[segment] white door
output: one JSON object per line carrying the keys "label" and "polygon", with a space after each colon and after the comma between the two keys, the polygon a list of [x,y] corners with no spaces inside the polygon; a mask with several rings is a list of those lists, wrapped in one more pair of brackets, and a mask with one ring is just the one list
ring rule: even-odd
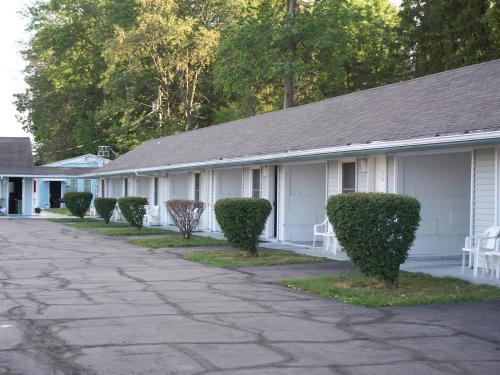
{"label": "white door", "polygon": [[170,199],[188,199],[188,173],[179,173],[175,174],[170,174],[172,180],[171,189]]}
{"label": "white door", "polygon": [[[242,168],[236,169],[222,169],[216,171],[216,200],[223,198],[229,198],[242,197]],[[215,217],[215,213],[214,212],[215,224],[214,231],[221,231],[220,227]]]}
{"label": "white door", "polygon": [[459,255],[464,242],[464,238],[468,235],[470,226],[470,185],[471,157],[470,153],[461,153],[459,154],[446,154],[406,157],[398,158],[398,173],[403,174],[397,177],[402,186],[398,186],[398,191],[416,198],[421,202],[421,221],[416,240],[409,256],[448,256]]}
{"label": "white door", "polygon": [[325,219],[326,213],[326,163],[316,164],[293,165],[286,167],[286,174],[285,178],[286,182],[285,190],[286,198],[284,226],[285,241],[298,242],[309,242],[313,240],[313,225],[321,222]]}

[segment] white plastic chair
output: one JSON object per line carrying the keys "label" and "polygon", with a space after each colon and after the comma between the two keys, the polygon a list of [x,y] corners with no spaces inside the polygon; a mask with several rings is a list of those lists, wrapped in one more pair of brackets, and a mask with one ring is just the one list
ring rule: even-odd
{"label": "white plastic chair", "polygon": [[338,247],[338,242],[332,226],[326,218],[322,223],[313,225],[313,248],[317,247],[316,246],[316,237],[323,237],[323,248],[325,251],[332,252],[336,254]]}
{"label": "white plastic chair", "polygon": [[160,207],[158,206],[151,206],[153,207],[146,206],[146,213],[144,218],[145,222],[145,224],[149,226],[156,225],[160,225]]}
{"label": "white plastic chair", "polygon": [[473,266],[474,270],[474,276],[477,276],[478,269],[481,265],[484,273],[488,264],[484,254],[498,251],[500,231],[500,227],[496,226],[489,226],[483,234],[476,236],[470,236],[466,237],[464,249],[462,249],[462,272],[464,271],[465,265],[465,259],[468,254],[469,258],[469,267]]}
{"label": "white plastic chair", "polygon": [[111,220],[115,222],[118,222],[122,220],[122,215],[120,210],[118,206],[116,206],[113,212],[113,214]]}
{"label": "white plastic chair", "polygon": [[89,213],[90,217],[96,217],[97,215],[97,213],[94,205],[91,205],[89,209]]}
{"label": "white plastic chair", "polygon": [[496,243],[495,249],[492,251],[488,251],[484,252],[484,258],[485,268],[484,266],[486,273],[491,272],[491,277],[493,277],[496,273],[496,278],[500,278],[500,250],[499,248],[500,244],[500,240],[497,240]]}

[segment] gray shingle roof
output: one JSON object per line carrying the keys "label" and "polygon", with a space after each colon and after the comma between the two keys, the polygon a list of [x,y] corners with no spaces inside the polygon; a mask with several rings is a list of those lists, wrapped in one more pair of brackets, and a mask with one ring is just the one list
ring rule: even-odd
{"label": "gray shingle roof", "polygon": [[466,132],[500,130],[500,60],[488,62],[407,81],[340,96],[310,104],[260,115],[223,124],[157,139],[146,142],[107,165],[99,169],[99,173],[206,161],[311,149],[359,144],[377,141],[403,140],[437,135],[462,134]]}
{"label": "gray shingle roof", "polygon": [[8,168],[28,168],[33,166],[33,160],[31,142],[28,137],[0,137],[0,170]]}
{"label": "gray shingle roof", "polygon": [[58,176],[62,177],[79,175],[83,173],[91,173],[94,169],[84,168],[69,168],[61,167],[39,166],[34,166],[33,161],[31,142],[28,137],[0,137],[0,175],[19,175],[43,177],[44,176]]}

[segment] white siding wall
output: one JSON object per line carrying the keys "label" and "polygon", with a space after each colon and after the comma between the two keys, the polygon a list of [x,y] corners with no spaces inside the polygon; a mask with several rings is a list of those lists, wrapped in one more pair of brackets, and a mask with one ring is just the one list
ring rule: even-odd
{"label": "white siding wall", "polygon": [[210,209],[211,211],[210,203],[211,203],[209,186],[210,176],[209,171],[202,171],[200,175],[200,199],[205,205],[205,209],[201,219],[199,227],[204,230],[210,230],[209,223]]}
{"label": "white siding wall", "polygon": [[391,193],[395,193],[395,176],[394,172],[395,168],[395,157],[392,155],[388,156],[387,157],[387,192]]}
{"label": "white siding wall", "polygon": [[356,191],[359,192],[367,192],[368,190],[368,173],[367,159],[357,159],[357,182]]}
{"label": "white siding wall", "polygon": [[120,178],[112,178],[111,181],[111,197],[118,199],[122,197],[122,179]]}
{"label": "white siding wall", "polygon": [[262,237],[267,238],[273,238],[273,230],[274,226],[273,222],[274,212],[274,207],[273,203],[274,199],[274,193],[273,188],[274,178],[273,174],[274,168],[273,166],[265,166],[261,168],[261,197],[268,200],[272,204],[273,208],[268,218]]}
{"label": "white siding wall", "polygon": [[[213,183],[213,187],[214,191],[213,197],[214,205],[219,198],[226,198],[241,197],[243,193],[243,168],[234,168],[230,169],[220,169],[215,171],[215,178]],[[213,212],[212,217],[212,230],[217,232],[221,230],[215,218],[215,212]]]}
{"label": "white siding wall", "polygon": [[170,189],[171,187],[170,195],[170,199],[188,199],[189,197],[188,173],[173,173],[169,175],[170,179]]}
{"label": "white siding wall", "polygon": [[473,231],[475,235],[482,233],[488,227],[495,223],[495,149],[480,149],[474,151],[474,175],[473,204]]}
{"label": "white siding wall", "polygon": [[283,242],[284,238],[284,216],[286,215],[285,208],[285,175],[287,167],[279,164],[278,169],[278,203],[277,201],[278,213],[277,217],[278,225],[277,224],[278,232],[278,240]]}
{"label": "white siding wall", "polygon": [[243,197],[251,197],[251,180],[252,168],[243,168]]}
{"label": "white siding wall", "polygon": [[160,222],[163,226],[167,224],[167,215],[168,215],[165,203],[168,199],[168,177],[162,176],[160,177],[159,178],[158,185],[159,193],[158,191],[158,196],[160,211]]}
{"label": "white siding wall", "polygon": [[327,171],[328,180],[327,187],[327,195],[329,196],[334,195],[339,193],[339,189],[338,162],[337,160],[329,160],[327,166],[328,170]]}
{"label": "white siding wall", "polygon": [[138,177],[136,187],[137,185],[137,196],[145,197],[150,201],[152,201],[152,183],[153,177]]}

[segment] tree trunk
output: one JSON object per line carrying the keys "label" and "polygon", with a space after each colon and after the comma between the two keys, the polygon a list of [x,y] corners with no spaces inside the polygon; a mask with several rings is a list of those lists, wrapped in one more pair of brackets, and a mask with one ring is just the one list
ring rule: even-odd
{"label": "tree trunk", "polygon": [[257,257],[259,256],[257,248],[254,248],[249,250],[251,256],[253,257]]}
{"label": "tree trunk", "polygon": [[[284,76],[284,97],[283,108],[291,108],[294,104],[294,83],[293,72],[287,71]],[[288,21],[290,24],[290,26],[293,26],[293,20],[296,15],[296,0],[287,0],[287,14],[289,18]],[[296,42],[293,37],[289,36],[287,39],[287,48],[289,55],[292,60],[289,65],[289,69],[293,64],[295,56],[296,50]]]}
{"label": "tree trunk", "polygon": [[399,272],[397,276],[396,276],[392,279],[388,279],[384,280],[386,288],[393,289],[398,288],[399,284]]}
{"label": "tree trunk", "polygon": [[193,129],[193,119],[192,115],[187,115],[186,118],[186,131],[189,131]]}

